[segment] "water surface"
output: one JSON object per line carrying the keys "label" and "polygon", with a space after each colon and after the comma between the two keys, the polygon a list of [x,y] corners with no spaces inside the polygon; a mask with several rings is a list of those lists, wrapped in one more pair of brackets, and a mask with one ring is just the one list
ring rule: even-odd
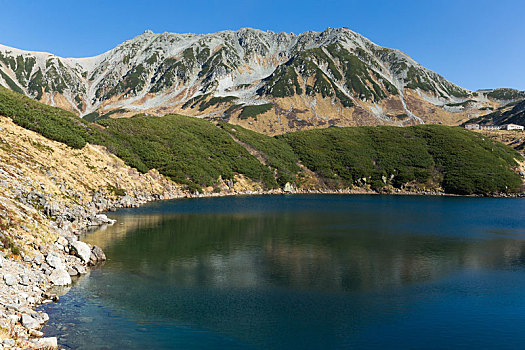
{"label": "water surface", "polygon": [[87,235],[84,240],[102,247],[109,259],[106,263],[83,278],[56,304],[45,306],[51,320],[44,329],[47,336],[58,335],[60,344],[75,349],[188,349],[219,348],[243,349],[290,348],[318,349],[325,348],[416,348],[433,349],[456,348],[522,348],[525,341],[525,201],[521,199],[352,195],[289,195],[176,200],[151,203],[141,208],[121,210],[109,215],[120,223]]}

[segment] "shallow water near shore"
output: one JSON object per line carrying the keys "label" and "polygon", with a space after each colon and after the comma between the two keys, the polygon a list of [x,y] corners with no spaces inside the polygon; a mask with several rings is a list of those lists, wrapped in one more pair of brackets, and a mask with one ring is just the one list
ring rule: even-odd
{"label": "shallow water near shore", "polygon": [[284,195],[187,199],[151,203],[137,209],[124,209],[108,214],[117,224],[86,235],[82,240],[102,246],[109,260],[80,279],[58,303],[41,307],[51,317],[44,329],[46,336],[58,336],[60,345],[76,349],[94,349],[311,348],[420,348],[431,349],[454,348],[522,348],[525,337],[525,199],[356,195]]}

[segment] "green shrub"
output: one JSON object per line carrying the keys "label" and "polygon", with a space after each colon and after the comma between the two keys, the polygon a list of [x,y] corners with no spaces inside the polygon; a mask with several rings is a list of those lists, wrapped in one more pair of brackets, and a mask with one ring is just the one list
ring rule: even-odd
{"label": "green shrub", "polygon": [[199,111],[203,111],[212,106],[219,104],[232,102],[238,99],[237,97],[233,96],[227,96],[225,97],[213,97],[208,101],[202,102],[199,107]]}
{"label": "green shrub", "polygon": [[273,104],[269,103],[269,104],[256,105],[248,106],[244,106],[239,116],[240,119],[256,118],[259,114],[263,114],[272,109],[273,108]]}
{"label": "green shrub", "polygon": [[23,127],[37,132],[48,138],[64,143],[74,148],[81,148],[85,145],[89,127],[86,122],[70,112],[65,111],[59,108],[51,107],[32,100],[22,95],[4,88],[0,86],[0,114],[12,118],[15,123]]}
{"label": "green shrub", "polygon": [[501,89],[496,89],[488,93],[487,96],[494,99],[505,100],[511,100],[520,98],[525,97],[525,92],[514,89],[506,88],[499,88]]}

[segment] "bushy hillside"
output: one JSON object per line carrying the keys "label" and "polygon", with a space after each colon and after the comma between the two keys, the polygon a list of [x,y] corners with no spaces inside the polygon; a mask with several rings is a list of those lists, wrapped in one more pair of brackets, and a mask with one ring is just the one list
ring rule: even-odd
{"label": "bushy hillside", "polygon": [[476,194],[513,191],[520,187],[522,180],[511,168],[517,166],[515,159],[522,157],[505,145],[485,139],[480,135],[459,128],[433,125],[431,126],[416,126],[403,128],[387,127],[332,128],[293,133],[277,137],[288,142],[305,166],[314,171],[337,187],[355,184],[370,184],[372,188],[379,189],[389,184],[395,187],[400,187],[411,182],[431,187],[442,186],[446,193],[467,194]]}
{"label": "bushy hillside", "polygon": [[237,173],[260,183],[266,188],[275,188],[291,181],[301,188],[305,174],[300,163],[325,185],[324,189],[335,189],[355,186],[368,187],[378,190],[385,188],[418,188],[437,189],[441,187],[448,193],[475,194],[517,191],[523,181],[512,169],[517,165],[515,159],[521,159],[520,155],[505,145],[485,139],[481,135],[456,127],[437,126],[332,128],[291,133],[275,137],[268,136],[225,123],[217,125],[201,119],[176,115],[101,120],[98,124],[88,123],[65,111],[43,105],[17,93],[0,87],[0,115],[11,117],[16,124],[35,131],[51,139],[62,142],[74,148],[81,148],[87,143],[103,145],[130,165],[142,172],[155,168],[172,179],[193,189],[218,185],[217,179],[232,180]]}
{"label": "bushy hillside", "polygon": [[226,123],[221,123],[218,125],[233,136],[237,140],[249,148],[254,150],[256,154],[260,156],[262,161],[274,171],[278,184],[283,186],[288,182],[295,182],[300,169],[298,165],[298,158],[291,146],[282,139],[271,137],[237,126]]}
{"label": "bushy hillside", "polygon": [[74,148],[82,148],[90,138],[90,134],[96,131],[89,124],[72,113],[59,108],[53,107],[37,102],[18,93],[9,90],[0,86],[0,115],[6,116],[12,118],[15,123],[23,127],[37,132],[50,139],[62,142]]}
{"label": "bushy hillside", "polygon": [[110,150],[129,164],[143,172],[153,168],[177,182],[195,188],[202,186],[213,186],[219,177],[223,179],[233,179],[235,174],[242,174],[253,180],[263,183],[266,188],[273,188],[277,185],[269,169],[262,164],[243,147],[234,141],[226,132],[207,121],[199,119],[177,115],[169,115],[162,117],[143,117],[127,119],[107,119],[100,122],[105,128],[104,133],[108,135],[106,144]]}
{"label": "bushy hillside", "polygon": [[62,142],[74,148],[82,148],[87,142],[106,146],[112,152],[143,173],[155,168],[175,181],[196,189],[214,184],[220,176],[225,180],[233,179],[235,173],[243,174],[251,179],[263,183],[268,189],[278,186],[269,169],[260,163],[244,148],[232,140],[228,133],[203,120],[183,116],[147,117],[124,119],[106,120],[99,122],[104,126],[88,123],[69,112],[42,104],[0,86],[0,115],[11,117],[16,124],[37,132],[50,139]]}

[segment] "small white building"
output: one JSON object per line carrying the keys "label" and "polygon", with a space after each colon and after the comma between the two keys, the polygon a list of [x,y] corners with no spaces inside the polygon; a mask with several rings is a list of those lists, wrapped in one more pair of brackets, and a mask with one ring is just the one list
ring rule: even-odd
{"label": "small white building", "polygon": [[522,130],[522,132],[525,128],[524,126],[515,124],[506,124],[502,126],[502,129],[507,130]]}
{"label": "small white building", "polygon": [[467,129],[472,130],[478,130],[480,129],[480,125],[479,124],[475,124],[471,123],[470,124],[466,124],[463,126]]}

